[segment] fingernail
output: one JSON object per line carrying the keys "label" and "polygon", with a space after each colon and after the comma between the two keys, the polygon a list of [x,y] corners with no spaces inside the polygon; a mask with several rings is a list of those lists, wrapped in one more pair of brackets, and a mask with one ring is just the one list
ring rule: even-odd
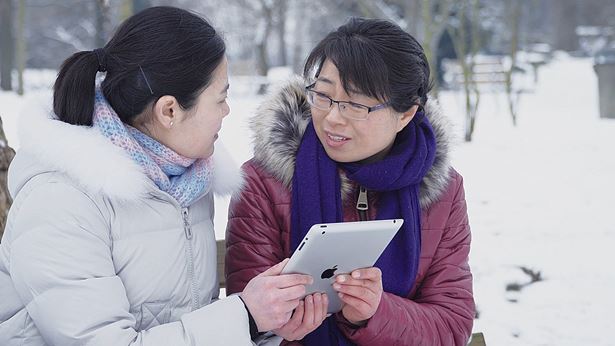
{"label": "fingernail", "polygon": [[360,272],[356,271],[352,273],[352,276],[355,278],[359,278],[360,276]]}
{"label": "fingernail", "polygon": [[346,277],[344,275],[340,275],[337,277],[337,281],[340,282],[344,282],[346,281]]}
{"label": "fingernail", "polygon": [[344,294],[340,292],[338,292],[338,296],[341,298],[343,298]]}
{"label": "fingernail", "polygon": [[342,286],[336,283],[333,284],[334,289],[339,290],[341,287]]}

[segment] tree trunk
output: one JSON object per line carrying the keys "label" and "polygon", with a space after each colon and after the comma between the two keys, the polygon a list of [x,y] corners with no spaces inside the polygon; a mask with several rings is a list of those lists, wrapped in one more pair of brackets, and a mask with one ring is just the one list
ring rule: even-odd
{"label": "tree trunk", "polygon": [[510,34],[511,32],[510,51],[511,63],[506,75],[506,91],[509,110],[514,126],[517,124],[517,109],[519,94],[515,95],[515,90],[513,90],[513,73],[516,63],[516,54],[518,49],[519,35],[519,24],[521,9],[521,1],[517,1],[513,3],[507,3],[508,17],[510,20]]}
{"label": "tree trunk", "polygon": [[24,79],[23,77],[26,66],[27,57],[26,46],[25,21],[25,0],[19,0],[17,20],[16,47],[15,55],[18,74],[18,87],[17,92],[20,96],[24,94]]}
{"label": "tree trunk", "polygon": [[7,185],[7,178],[8,168],[15,154],[15,152],[8,144],[3,128],[1,118],[0,120],[0,238],[1,240],[6,223],[7,216],[12,202]]}
{"label": "tree trunk", "polygon": [[407,30],[410,34],[416,38],[420,37],[419,36],[419,24],[421,20],[421,11],[420,0],[406,0],[405,5],[405,15],[404,15],[407,25]]}
{"label": "tree trunk", "polygon": [[132,0],[133,6],[133,14],[139,13],[141,11],[152,6],[150,0]]}
{"label": "tree trunk", "polygon": [[[469,142],[472,140],[480,98],[480,92],[476,84],[474,73],[475,57],[478,51],[479,44],[478,40],[479,0],[464,0],[459,3],[460,6],[458,14],[459,20],[459,26],[455,32],[450,28],[448,29],[451,36],[458,60],[462,69],[463,77],[463,87],[465,99],[465,130],[464,141]],[[470,33],[468,34],[465,26],[469,4],[471,13],[470,22],[471,26]],[[468,47],[468,35],[472,38],[471,47]]]}
{"label": "tree trunk", "polygon": [[[268,48],[267,42],[272,30],[273,24],[273,8],[269,7],[265,0],[261,0],[261,5],[262,21],[259,35],[257,35],[256,54],[256,68],[258,75],[266,77],[269,69]],[[265,84],[261,84],[258,91],[258,94],[265,94],[267,87]]]}
{"label": "tree trunk", "polygon": [[432,93],[437,96],[439,87],[438,83],[437,58],[437,51],[440,40],[445,30],[447,30],[449,19],[451,14],[452,0],[440,0],[438,3],[438,12],[434,13],[432,10],[433,3],[428,0],[422,0],[421,8],[422,10],[422,17],[424,29],[423,46],[427,60],[430,66],[431,78],[433,85]]}
{"label": "tree trunk", "polygon": [[285,39],[286,29],[286,22],[287,8],[286,1],[278,1],[278,5],[277,9],[278,11],[278,24],[277,29],[279,45],[279,62],[281,66],[285,66],[288,64],[287,59],[287,48]]}
{"label": "tree trunk", "polygon": [[12,73],[14,61],[14,48],[13,25],[13,11],[12,0],[0,0],[0,89],[7,91],[12,90]]}
{"label": "tree trunk", "polygon": [[96,27],[95,46],[98,48],[103,48],[107,41],[107,31],[109,27],[110,19],[109,17],[110,13],[110,5],[109,0],[96,0]]}
{"label": "tree trunk", "polygon": [[302,0],[296,0],[295,11],[294,18],[295,16],[295,27],[293,47],[293,71],[297,74],[302,74],[303,70],[303,62],[305,58],[303,55],[303,42],[306,40],[307,32],[306,28],[307,24],[307,20],[305,17],[306,12],[305,9],[306,3]]}
{"label": "tree trunk", "polygon": [[553,37],[554,49],[557,49],[567,51],[573,51],[578,49],[578,40],[575,29],[578,23],[578,8],[576,0],[551,0],[552,13],[552,17],[554,21]]}

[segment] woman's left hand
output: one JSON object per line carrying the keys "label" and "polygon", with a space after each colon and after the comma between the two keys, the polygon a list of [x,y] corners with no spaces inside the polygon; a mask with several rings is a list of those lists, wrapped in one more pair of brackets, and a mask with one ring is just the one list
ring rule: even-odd
{"label": "woman's left hand", "polygon": [[357,325],[362,325],[375,314],[380,303],[383,291],[382,278],[382,274],[380,269],[375,267],[354,270],[350,275],[338,275],[333,286],[343,303],[342,312],[343,316],[350,322]]}

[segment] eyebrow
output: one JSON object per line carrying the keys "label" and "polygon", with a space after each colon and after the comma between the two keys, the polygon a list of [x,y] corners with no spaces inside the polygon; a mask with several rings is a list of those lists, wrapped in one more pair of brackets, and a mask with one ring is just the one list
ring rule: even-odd
{"label": "eyebrow", "polygon": [[[356,96],[369,96],[362,92],[353,88],[349,88],[347,91],[350,97],[351,96],[355,95]],[[320,77],[320,75],[317,79],[317,81],[322,81],[320,82],[326,83],[331,85],[335,85],[335,83],[329,79],[325,77]]]}
{"label": "eyebrow", "polygon": [[318,81],[329,84],[334,85],[335,83],[329,79],[324,77],[320,77],[320,75],[317,79],[317,81]]}

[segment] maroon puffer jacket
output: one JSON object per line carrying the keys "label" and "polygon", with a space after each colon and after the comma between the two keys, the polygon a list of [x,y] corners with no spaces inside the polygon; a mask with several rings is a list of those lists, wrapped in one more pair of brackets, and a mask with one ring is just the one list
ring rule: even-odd
{"label": "maroon puffer jacket", "polygon": [[[471,238],[461,175],[449,167],[447,126],[436,104],[432,100],[427,107],[427,115],[435,129],[438,149],[434,166],[425,178],[421,187],[422,218],[421,222],[422,242],[418,274],[413,288],[407,298],[384,292],[378,311],[363,328],[353,328],[340,314],[336,314],[339,328],[350,340],[359,345],[465,345],[471,333],[475,309],[472,291],[472,277],[468,263]],[[255,157],[243,165],[246,181],[241,193],[233,197],[230,208],[226,239],[226,277],[228,294],[241,291],[250,279],[290,255],[290,224],[291,194],[289,188],[294,167],[294,155],[309,116],[309,109],[305,103],[301,82],[294,82],[284,87],[262,106],[252,123],[255,133]],[[358,221],[358,212],[353,208],[356,185],[342,176],[342,193],[345,221]],[[373,219],[376,214],[378,199],[377,192],[370,192],[369,218]]]}

